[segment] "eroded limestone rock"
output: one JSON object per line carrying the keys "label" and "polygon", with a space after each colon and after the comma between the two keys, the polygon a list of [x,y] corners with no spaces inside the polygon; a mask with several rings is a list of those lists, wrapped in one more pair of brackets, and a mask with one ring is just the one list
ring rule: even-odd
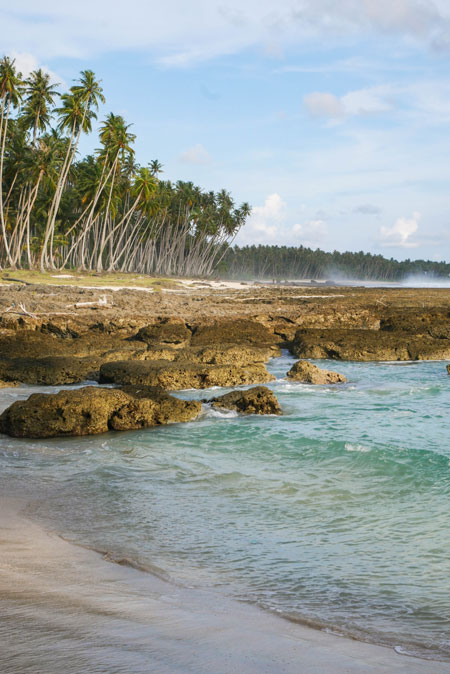
{"label": "eroded limestone rock", "polygon": [[100,383],[113,383],[122,385],[159,386],[168,390],[177,390],[189,388],[202,389],[214,386],[232,386],[268,382],[276,378],[268,372],[263,363],[255,363],[244,366],[240,365],[220,364],[195,364],[184,362],[160,360],[161,361],[117,361],[103,364],[100,369]]}
{"label": "eroded limestone rock", "polygon": [[321,385],[341,383],[345,383],[347,381],[346,377],[336,372],[320,368],[309,361],[301,360],[294,364],[287,374],[288,377],[297,381],[305,383]]}
{"label": "eroded limestone rock", "polygon": [[0,380],[0,389],[3,388],[8,388],[20,386],[18,385],[21,384],[17,381],[10,381]]}
{"label": "eroded limestone rock", "polygon": [[278,401],[273,392],[265,386],[258,386],[245,391],[234,391],[218,397],[202,401],[206,403],[211,403],[214,408],[233,410],[244,414],[281,415],[282,411]]}
{"label": "eroded limestone rock", "polygon": [[55,356],[40,358],[17,358],[0,361],[0,377],[7,381],[19,381],[23,383],[35,385],[60,385],[78,383],[90,379],[95,379],[100,364],[97,357],[85,358]]}
{"label": "eroded limestone rock", "polygon": [[302,329],[297,332],[291,347],[292,354],[299,358],[324,359],[331,359],[351,361],[375,361],[382,360],[393,361],[416,360],[437,360],[450,358],[450,339],[436,339],[430,336],[418,335],[412,335],[400,332],[365,330],[306,330]]}
{"label": "eroded limestone rock", "polygon": [[228,344],[200,347],[188,347],[181,349],[177,349],[168,347],[150,348],[145,354],[145,360],[165,360],[181,362],[213,364],[222,364],[243,365],[253,363],[265,363],[273,357],[281,355],[281,350],[275,346],[255,346]]}
{"label": "eroded limestone rock", "polygon": [[257,321],[246,319],[234,319],[230,320],[215,320],[217,321],[197,325],[194,330],[191,342],[191,346],[213,346],[219,344],[231,344],[259,346],[277,345],[280,340],[271,330]]}
{"label": "eroded limestone rock", "polygon": [[85,387],[79,389],[61,391],[55,394],[34,394],[24,401],[15,401],[0,417],[0,432],[16,437],[42,438],[60,436],[79,436],[103,433],[109,430],[128,430],[144,428],[173,422],[188,421],[196,417],[202,407],[198,401],[182,401],[159,389],[149,388],[140,388],[112,389],[96,387]]}
{"label": "eroded limestone rock", "polygon": [[191,339],[191,332],[186,326],[185,322],[180,319],[172,318],[168,319],[164,319],[152,325],[145,326],[139,330],[134,339],[144,342],[150,346],[162,347],[183,348],[189,344]]}

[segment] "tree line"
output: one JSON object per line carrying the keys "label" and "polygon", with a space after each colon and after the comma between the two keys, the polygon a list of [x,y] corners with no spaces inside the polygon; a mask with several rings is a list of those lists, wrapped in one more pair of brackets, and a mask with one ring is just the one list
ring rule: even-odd
{"label": "tree line", "polygon": [[436,278],[450,277],[450,263],[421,260],[408,260],[403,261],[363,252],[326,252],[319,249],[314,250],[303,246],[298,247],[254,245],[242,247],[236,246],[228,249],[218,268],[221,276],[238,279],[275,279],[280,280],[291,279],[348,279],[394,281],[402,280],[412,275],[425,275]]}
{"label": "tree line", "polygon": [[101,82],[90,69],[83,71],[68,91],[61,93],[46,72],[39,68],[24,79],[17,70],[14,59],[4,56],[0,61],[0,265],[4,268],[39,268],[44,271],[70,267],[85,270],[187,275],[210,275],[251,211],[247,203],[236,206],[228,191],[205,191],[190,182],[161,180],[162,165],[157,159],[144,166],[136,164],[134,146],[135,136],[122,116],[110,113],[99,123],[98,148],[84,159],[77,156],[81,135],[91,133],[101,105],[105,103]]}

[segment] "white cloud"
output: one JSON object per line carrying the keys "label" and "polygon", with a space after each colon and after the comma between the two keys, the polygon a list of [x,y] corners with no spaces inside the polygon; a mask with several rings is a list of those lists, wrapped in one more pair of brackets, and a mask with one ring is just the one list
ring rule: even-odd
{"label": "white cloud", "polygon": [[321,219],[316,219],[307,221],[301,224],[295,224],[292,229],[295,239],[297,243],[307,247],[317,247],[319,244],[324,242],[328,235],[328,228],[326,222]]}
{"label": "white cloud", "polygon": [[284,237],[286,232],[284,226],[287,215],[287,205],[278,193],[273,193],[266,198],[263,205],[253,207],[251,215],[248,219],[246,224],[239,234],[238,239],[239,245],[254,244],[278,244]]}
{"label": "white cloud", "polygon": [[40,68],[41,69],[50,76],[51,80],[56,84],[65,84],[64,80],[55,73],[46,65],[40,64],[36,56],[28,52],[17,52],[13,50],[8,55],[14,60],[17,71],[21,73],[24,78],[27,78],[31,72]]}
{"label": "white cloud", "polygon": [[314,117],[337,118],[343,117],[345,113],[341,100],[331,93],[313,92],[303,97],[303,102],[310,115]]}
{"label": "white cloud", "polygon": [[248,223],[250,229],[256,234],[262,235],[269,239],[275,239],[278,234],[278,230],[286,215],[286,204],[276,192],[266,198],[264,205],[254,207]]}
{"label": "white cloud", "polygon": [[418,246],[418,243],[410,240],[413,235],[417,233],[419,227],[420,213],[414,212],[411,218],[399,217],[391,228],[383,226],[380,229],[380,241],[382,246],[391,247],[414,248]]}
{"label": "white cloud", "polygon": [[316,247],[327,238],[328,230],[326,222],[317,214],[316,218],[292,225],[289,224],[289,211],[286,203],[279,194],[273,193],[266,198],[264,204],[253,208],[251,216],[239,236],[239,245],[252,244],[297,245]]}
{"label": "white cloud", "polygon": [[353,91],[343,96],[340,100],[346,114],[350,116],[370,114],[388,111],[392,106],[392,102],[389,100],[392,94],[390,87],[386,86],[379,86]]}
{"label": "white cloud", "polygon": [[378,86],[369,88],[352,91],[340,97],[328,92],[314,92],[306,95],[303,99],[304,105],[311,116],[316,117],[322,117],[331,120],[341,120],[346,117],[359,116],[379,113],[387,111],[392,108],[392,92],[390,87],[386,86]]}
{"label": "white cloud", "polygon": [[374,32],[391,34],[412,39],[422,44],[447,48],[449,43],[450,9],[446,0],[342,0],[338,3],[331,0],[303,0],[296,3],[276,0],[226,0],[192,0],[187,4],[182,0],[167,0],[163,3],[128,0],[126,16],[121,3],[112,3],[108,0],[83,0],[56,3],[52,0],[16,0],[9,10],[4,2],[0,14],[3,50],[31,51],[41,59],[64,57],[86,58],[93,54],[130,49],[148,50],[161,63],[172,66],[183,66],[257,46],[263,49],[270,45],[277,45],[277,52],[282,53],[285,47],[323,36],[329,42],[341,43],[348,37],[364,37]]}
{"label": "white cloud", "polygon": [[180,158],[182,162],[201,165],[206,165],[211,163],[212,159],[210,155],[202,144],[198,144],[194,146],[181,153]]}

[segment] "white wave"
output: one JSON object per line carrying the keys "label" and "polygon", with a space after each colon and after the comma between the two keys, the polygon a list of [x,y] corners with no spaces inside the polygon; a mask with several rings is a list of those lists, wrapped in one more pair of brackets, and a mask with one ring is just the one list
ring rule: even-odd
{"label": "white wave", "polygon": [[211,418],[219,418],[223,419],[234,418],[238,417],[238,413],[234,410],[230,410],[214,408],[207,404],[204,404],[204,416]]}
{"label": "white wave", "polygon": [[346,451],[350,452],[354,452],[367,453],[371,451],[371,449],[365,446],[360,444],[356,444],[354,445],[350,443],[346,443],[345,446]]}

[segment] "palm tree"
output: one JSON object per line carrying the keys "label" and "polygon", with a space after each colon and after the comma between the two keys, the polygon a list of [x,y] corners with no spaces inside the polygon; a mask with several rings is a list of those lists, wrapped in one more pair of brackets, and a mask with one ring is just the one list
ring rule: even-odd
{"label": "palm tree", "polygon": [[14,59],[4,56],[0,61],[0,217],[3,240],[7,259],[9,264],[13,267],[13,261],[10,252],[7,237],[3,200],[3,171],[5,150],[8,124],[11,108],[19,105],[22,95],[22,85],[21,74],[16,71]]}
{"label": "palm tree", "polygon": [[156,158],[149,163],[149,168],[153,176],[158,176],[158,174],[162,173],[163,165]]}
{"label": "palm tree", "polygon": [[[122,116],[110,113],[100,128],[100,138],[102,145],[99,155],[106,163],[108,159],[112,160],[112,167],[110,174],[112,173],[110,180],[108,198],[103,218],[100,243],[98,251],[96,268],[97,272],[101,272],[103,268],[102,256],[107,240],[111,240],[111,236],[106,237],[106,233],[109,222],[109,218],[111,206],[114,197],[117,197],[117,191],[115,195],[116,180],[122,164],[133,158],[134,152],[132,145],[135,139],[135,135],[129,132],[130,125],[126,124]],[[111,224],[111,234],[116,230]]]}
{"label": "palm tree", "polygon": [[[69,130],[70,138],[65,159],[49,212],[40,261],[41,271],[45,271],[48,261],[47,249],[49,240],[54,234],[57,214],[70,168],[74,158],[82,132],[88,133],[92,127],[92,119],[96,119],[96,114],[92,108],[98,109],[100,101],[105,101],[100,84],[91,70],[81,71],[79,82],[70,88],[70,93],[62,96],[62,106],[56,111],[59,115],[59,123],[58,127],[60,131]],[[50,263],[52,267],[52,249],[50,246]]]}
{"label": "palm tree", "polygon": [[22,112],[21,119],[22,123],[28,128],[32,129],[32,141],[34,147],[36,144],[38,132],[44,132],[50,123],[51,113],[55,98],[58,94],[56,85],[51,83],[50,75],[40,69],[36,71],[33,71],[25,82],[25,93],[26,97]]}

